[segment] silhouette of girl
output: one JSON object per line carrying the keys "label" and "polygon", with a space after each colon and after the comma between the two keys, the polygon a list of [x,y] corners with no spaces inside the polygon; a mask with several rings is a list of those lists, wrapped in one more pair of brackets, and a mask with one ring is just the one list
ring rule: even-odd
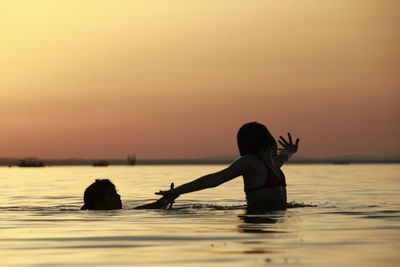
{"label": "silhouette of girl", "polygon": [[289,159],[291,155],[297,152],[299,142],[299,138],[293,143],[292,136],[288,132],[288,141],[280,135],[280,140],[278,141],[282,148],[278,149],[275,139],[264,125],[257,122],[251,122],[243,125],[239,130],[237,134],[237,143],[241,157],[232,163],[229,167],[217,172],[203,176],[190,182],[169,190],[163,191],[161,190],[155,194],[164,196],[171,202],[180,195],[204,189],[218,186],[237,177],[242,176],[244,183],[244,190],[246,194],[247,206],[248,211],[253,212],[259,212],[286,209],[287,200],[285,175],[280,168]]}

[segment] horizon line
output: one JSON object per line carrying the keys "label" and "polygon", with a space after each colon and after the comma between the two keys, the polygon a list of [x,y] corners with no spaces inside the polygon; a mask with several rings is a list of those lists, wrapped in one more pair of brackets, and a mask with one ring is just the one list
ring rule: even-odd
{"label": "horizon line", "polygon": [[[400,163],[400,155],[384,156],[381,155],[375,156],[357,155],[359,156],[342,156],[320,157],[295,157],[290,159],[286,164],[305,164],[332,163],[337,164],[360,163]],[[221,156],[221,157],[184,158],[157,158],[151,159],[147,158],[141,159],[136,158],[136,161],[134,165],[156,165],[179,164],[228,164],[235,160],[236,157]],[[41,162],[48,166],[87,165],[91,165],[95,162],[101,160],[105,161],[111,165],[129,165],[127,159],[115,158],[44,158],[28,157]],[[15,166],[22,160],[27,159],[27,157],[23,158],[11,157],[0,157],[0,166]]]}

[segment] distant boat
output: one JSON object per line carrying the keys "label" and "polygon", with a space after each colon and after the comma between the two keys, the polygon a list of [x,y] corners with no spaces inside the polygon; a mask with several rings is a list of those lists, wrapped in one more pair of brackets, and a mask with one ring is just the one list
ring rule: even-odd
{"label": "distant boat", "polygon": [[128,156],[127,159],[128,165],[135,165],[136,163],[136,158],[133,154],[133,156]]}
{"label": "distant boat", "polygon": [[109,162],[108,162],[105,160],[101,160],[93,162],[92,166],[97,167],[104,167],[109,166]]}
{"label": "distant boat", "polygon": [[41,161],[35,158],[28,158],[20,161],[17,165],[17,166],[22,167],[43,167],[45,166],[44,162]]}
{"label": "distant boat", "polygon": [[348,161],[335,161],[331,163],[333,164],[337,164],[341,165],[350,164],[350,162]]}

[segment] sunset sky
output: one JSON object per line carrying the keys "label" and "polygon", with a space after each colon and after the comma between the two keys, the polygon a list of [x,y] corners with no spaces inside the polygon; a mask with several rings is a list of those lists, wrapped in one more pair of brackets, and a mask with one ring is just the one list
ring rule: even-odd
{"label": "sunset sky", "polygon": [[17,157],[34,156],[44,158],[93,157],[122,158],[133,152],[140,158],[195,158],[237,154],[236,132],[243,123],[253,121],[264,122],[275,136],[284,135],[288,131],[301,138],[299,156],[318,157],[349,155],[400,155],[400,21],[399,17],[400,1],[369,0],[259,1],[212,0],[190,1],[80,1],[1,1],[0,9],[0,157]]}

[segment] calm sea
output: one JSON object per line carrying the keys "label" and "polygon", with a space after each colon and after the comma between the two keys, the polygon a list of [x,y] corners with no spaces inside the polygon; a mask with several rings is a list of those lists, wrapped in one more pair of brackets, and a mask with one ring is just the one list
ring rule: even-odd
{"label": "calm sea", "polygon": [[[156,199],[155,191],[168,188],[172,180],[177,185],[224,167],[212,165],[192,166],[142,166],[88,167],[0,168],[0,266],[215,266],[400,266],[400,164],[362,165],[345,165],[289,165],[284,167],[288,184],[288,197],[292,207],[287,210],[258,216],[246,216],[242,179],[238,178],[219,187],[182,196],[177,200],[172,210],[132,210],[133,207]],[[96,178],[110,178],[116,185],[122,197],[124,209],[116,211],[80,211],[83,191]]]}

